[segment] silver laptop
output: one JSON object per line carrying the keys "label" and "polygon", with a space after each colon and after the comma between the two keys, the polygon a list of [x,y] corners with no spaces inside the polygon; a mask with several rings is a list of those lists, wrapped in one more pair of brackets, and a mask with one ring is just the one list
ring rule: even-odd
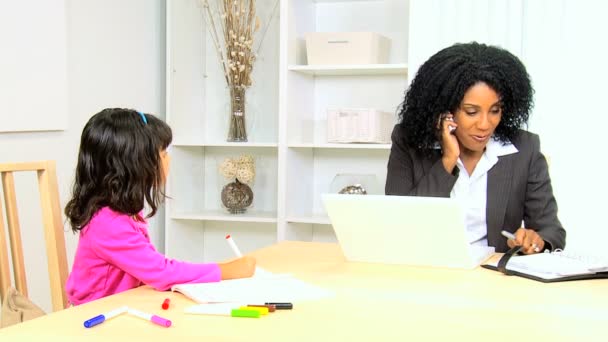
{"label": "silver laptop", "polygon": [[471,246],[466,240],[463,210],[459,203],[449,198],[400,196],[323,194],[322,199],[340,245],[347,260],[361,262],[430,266],[469,269],[474,268],[493,254],[495,248]]}

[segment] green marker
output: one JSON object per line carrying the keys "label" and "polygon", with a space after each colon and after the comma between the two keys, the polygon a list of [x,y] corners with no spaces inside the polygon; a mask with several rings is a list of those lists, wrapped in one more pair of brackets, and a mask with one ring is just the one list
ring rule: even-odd
{"label": "green marker", "polygon": [[242,317],[255,318],[259,318],[260,316],[260,311],[256,310],[244,309],[232,309],[231,312],[231,316],[234,317]]}

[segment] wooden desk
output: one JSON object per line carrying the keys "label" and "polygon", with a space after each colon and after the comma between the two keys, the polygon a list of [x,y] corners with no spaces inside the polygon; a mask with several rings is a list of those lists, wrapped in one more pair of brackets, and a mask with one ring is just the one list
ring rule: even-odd
{"label": "wooden desk", "polygon": [[[175,342],[188,340],[223,341],[257,340],[270,341],[394,341],[486,339],[515,341],[608,340],[608,279],[545,284],[517,277],[504,276],[500,273],[480,268],[468,271],[432,268],[346,263],[336,244],[284,242],[253,253],[261,266],[272,272],[291,272],[299,278],[335,292],[336,296],[319,301],[296,303],[293,311],[281,311],[259,319],[237,318],[183,314],[183,308],[195,304],[179,293],[157,292],[145,286],[0,330],[0,341],[44,340],[105,341],[127,340]],[[121,316],[87,330],[82,325],[85,320],[123,305],[172,319],[173,327],[163,328],[133,317]],[[165,297],[171,298],[171,308],[166,312],[160,306]]]}

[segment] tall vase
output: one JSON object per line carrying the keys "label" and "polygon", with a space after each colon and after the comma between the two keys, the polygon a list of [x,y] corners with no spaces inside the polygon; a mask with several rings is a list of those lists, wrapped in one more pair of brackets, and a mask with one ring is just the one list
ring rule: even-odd
{"label": "tall vase", "polygon": [[229,142],[248,142],[245,121],[245,98],[246,88],[239,86],[230,86],[230,109],[229,128],[227,140]]}

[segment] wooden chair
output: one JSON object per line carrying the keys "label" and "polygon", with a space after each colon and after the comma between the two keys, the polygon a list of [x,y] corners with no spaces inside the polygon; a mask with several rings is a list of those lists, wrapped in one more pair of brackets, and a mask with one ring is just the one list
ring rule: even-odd
{"label": "wooden chair", "polygon": [[[14,178],[13,174],[17,172],[37,172],[44,232],[45,236],[53,311],[57,311],[65,308],[67,304],[67,298],[64,288],[68,273],[63,225],[61,215],[55,165],[55,161],[41,161],[39,162],[11,163],[0,164],[0,172],[3,187],[6,217],[15,285],[16,289],[27,297],[28,295],[23,255],[23,251],[17,206]],[[5,222],[2,211],[0,210],[0,292],[3,300],[11,282],[5,226]],[[3,201],[0,197],[0,209]]]}

